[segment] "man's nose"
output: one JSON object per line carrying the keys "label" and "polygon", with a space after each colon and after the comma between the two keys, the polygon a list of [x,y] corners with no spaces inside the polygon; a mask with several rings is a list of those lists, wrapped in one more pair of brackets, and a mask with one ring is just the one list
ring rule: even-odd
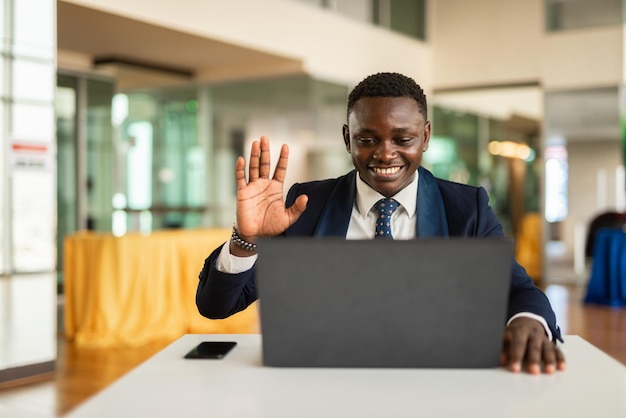
{"label": "man's nose", "polygon": [[387,160],[395,158],[396,152],[395,146],[392,141],[381,141],[378,145],[374,155],[374,159],[375,158],[382,160]]}

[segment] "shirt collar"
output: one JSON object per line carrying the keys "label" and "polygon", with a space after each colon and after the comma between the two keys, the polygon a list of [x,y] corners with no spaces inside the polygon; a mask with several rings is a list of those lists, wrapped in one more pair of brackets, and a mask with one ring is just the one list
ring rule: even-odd
{"label": "shirt collar", "polygon": [[[377,201],[385,197],[373,189],[361,179],[357,171],[356,190],[357,194],[356,199],[357,209],[361,216],[366,217],[369,211]],[[419,173],[416,169],[414,178],[409,184],[393,196],[392,196],[406,211],[410,218],[416,214],[416,206],[418,183]]]}

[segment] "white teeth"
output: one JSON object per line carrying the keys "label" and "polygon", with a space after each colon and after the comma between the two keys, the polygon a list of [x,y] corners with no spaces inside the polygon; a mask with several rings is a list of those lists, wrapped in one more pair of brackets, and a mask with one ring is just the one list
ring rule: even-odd
{"label": "white teeth", "polygon": [[400,167],[381,168],[375,167],[373,169],[376,174],[388,175],[393,174],[399,171],[400,169]]}

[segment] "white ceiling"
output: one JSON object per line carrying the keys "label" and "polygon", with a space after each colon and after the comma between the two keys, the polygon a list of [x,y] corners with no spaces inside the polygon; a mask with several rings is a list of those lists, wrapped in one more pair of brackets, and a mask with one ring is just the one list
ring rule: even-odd
{"label": "white ceiling", "polygon": [[[238,46],[213,39],[206,38],[153,25],[62,1],[57,1],[57,47],[60,59],[59,66],[63,68],[62,58],[68,53],[85,57],[93,64],[93,60],[102,59],[131,60],[143,65],[136,66],[133,73],[127,64],[115,69],[118,75],[135,78],[137,72],[159,72],[180,78],[179,72],[191,74],[181,79],[210,79],[212,75],[219,81],[227,81],[240,78],[249,78],[255,76],[255,68],[263,68],[266,73],[268,68],[276,68],[284,73],[286,67],[293,73],[301,72],[301,63],[294,59]],[[143,68],[152,67],[152,71]]]}

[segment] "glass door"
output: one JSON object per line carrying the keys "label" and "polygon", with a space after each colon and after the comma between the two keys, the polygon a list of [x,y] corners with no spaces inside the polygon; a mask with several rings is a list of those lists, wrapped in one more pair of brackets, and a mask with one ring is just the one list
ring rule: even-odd
{"label": "glass door", "polygon": [[78,79],[74,77],[58,75],[55,104],[56,110],[57,148],[57,259],[57,279],[58,293],[62,293],[63,240],[65,236],[78,230],[77,197],[77,100]]}
{"label": "glass door", "polygon": [[58,74],[55,100],[57,155],[57,249],[56,262],[58,293],[62,293],[63,281],[63,244],[65,236],[83,230],[111,231],[112,203],[112,193],[114,181],[113,155],[114,143],[111,115],[111,101],[113,96],[114,84],[111,80],[91,78],[85,75],[65,74]]}

